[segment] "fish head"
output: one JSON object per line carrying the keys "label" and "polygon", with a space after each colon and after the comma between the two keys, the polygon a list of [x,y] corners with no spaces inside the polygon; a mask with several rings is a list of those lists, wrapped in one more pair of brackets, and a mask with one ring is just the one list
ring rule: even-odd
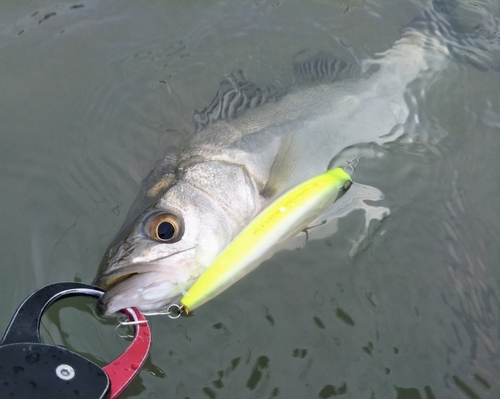
{"label": "fish head", "polygon": [[136,307],[145,312],[164,309],[185,293],[198,277],[223,249],[231,239],[224,225],[224,215],[220,215],[203,196],[190,195],[189,188],[178,184],[121,231],[107,250],[102,260],[94,283],[106,291],[99,301],[97,307],[98,313],[107,317],[124,308]]}

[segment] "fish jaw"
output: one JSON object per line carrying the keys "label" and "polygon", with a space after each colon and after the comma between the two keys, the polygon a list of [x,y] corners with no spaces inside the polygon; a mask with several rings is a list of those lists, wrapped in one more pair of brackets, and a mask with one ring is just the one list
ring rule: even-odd
{"label": "fish jaw", "polygon": [[112,267],[107,267],[108,272],[98,275],[93,283],[107,291],[99,300],[97,306],[98,313],[103,316],[110,316],[121,309],[129,307],[136,307],[143,311],[150,311],[163,309],[173,302],[194,283],[194,281],[205,267],[197,260],[196,248],[192,247],[181,251],[175,252],[166,256],[161,256],[148,262],[143,262],[138,255],[133,258],[138,261],[130,264],[128,257],[117,262],[112,263]]}
{"label": "fish jaw", "polygon": [[[97,306],[97,312],[102,316],[111,316],[122,309],[130,307],[136,307],[143,312],[156,311],[164,309],[177,300],[195,281],[187,275],[185,279],[177,275],[173,274],[161,272],[148,272],[137,274],[132,274],[124,280],[109,289],[99,300]],[[183,283],[178,280],[185,280]]]}

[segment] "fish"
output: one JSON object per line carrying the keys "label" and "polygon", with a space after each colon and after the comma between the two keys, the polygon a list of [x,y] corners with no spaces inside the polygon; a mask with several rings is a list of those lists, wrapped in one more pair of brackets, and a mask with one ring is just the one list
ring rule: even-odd
{"label": "fish", "polygon": [[167,156],[158,162],[146,179],[121,229],[103,256],[94,283],[106,291],[97,304],[97,312],[109,317],[122,308],[135,307],[147,312],[164,309],[182,297],[217,257],[250,222],[282,193],[331,167],[332,160],[346,149],[371,143],[380,145],[394,141],[403,134],[410,111],[405,95],[408,85],[418,78],[423,88],[429,87],[455,54],[459,54],[463,62],[469,58],[462,49],[465,44],[470,45],[475,38],[467,33],[453,34],[447,2],[435,1],[434,8],[412,22],[393,46],[375,57],[361,60],[358,65],[350,66],[334,57],[320,53],[310,59],[296,62],[293,69],[301,81],[285,92],[269,89],[261,90],[240,73],[232,74],[223,81],[215,98],[207,108],[195,114],[195,133],[181,154]]}
{"label": "fish", "polygon": [[181,310],[186,314],[212,299],[254,269],[280,249],[281,245],[296,235],[314,220],[351,187],[352,181],[350,175],[340,168],[335,168],[310,179],[289,190],[274,201],[258,214],[218,256],[215,260],[201,275],[180,301]]}

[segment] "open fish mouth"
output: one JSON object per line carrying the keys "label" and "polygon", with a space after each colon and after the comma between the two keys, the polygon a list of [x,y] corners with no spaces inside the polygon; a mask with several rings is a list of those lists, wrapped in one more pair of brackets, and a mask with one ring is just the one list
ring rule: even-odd
{"label": "open fish mouth", "polygon": [[117,285],[134,275],[139,274],[136,272],[131,272],[133,273],[116,274],[108,276],[104,275],[95,280],[94,283],[96,285],[105,291],[109,290],[113,287]]}
{"label": "open fish mouth", "polygon": [[92,283],[97,286],[106,291],[107,291],[121,283],[132,276],[138,274],[146,273],[151,272],[160,272],[161,268],[158,264],[154,263],[138,263],[127,266],[122,266],[117,270],[113,270],[107,273],[101,275],[96,278]]}
{"label": "open fish mouth", "polygon": [[130,307],[135,307],[144,312],[161,310],[167,307],[178,299],[179,299],[185,289],[193,283],[191,276],[187,274],[181,275],[175,271],[163,270],[156,265],[152,264],[141,264],[127,267],[122,270],[100,276],[94,283],[106,291],[99,300],[96,307],[97,313],[101,316],[111,316],[122,309]]}
{"label": "open fish mouth", "polygon": [[93,283],[106,291],[97,304],[97,313],[102,316],[110,316],[124,308],[135,307],[142,311],[154,311],[163,310],[179,298],[183,292],[191,286],[199,273],[198,264],[194,255],[194,247],[190,246],[151,260],[133,262],[127,257],[122,257],[116,260],[105,258],[101,264],[100,269],[108,271],[97,276]]}
{"label": "open fish mouth", "polygon": [[114,283],[99,300],[97,304],[97,312],[102,316],[110,316],[122,309],[130,307],[135,307],[142,311],[158,310],[170,304],[177,297],[165,297],[165,292],[173,293],[176,283],[166,276],[165,273],[157,272],[146,272],[144,273],[130,273],[115,279]]}

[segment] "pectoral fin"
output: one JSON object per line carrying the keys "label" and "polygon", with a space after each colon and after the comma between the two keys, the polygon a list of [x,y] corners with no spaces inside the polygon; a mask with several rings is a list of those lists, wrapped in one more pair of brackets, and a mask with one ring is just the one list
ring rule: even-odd
{"label": "pectoral fin", "polygon": [[281,138],[276,157],[270,169],[268,179],[266,184],[260,195],[265,198],[271,198],[275,196],[283,189],[283,185],[288,179],[293,169],[294,161],[297,155],[296,149],[293,145],[294,137],[294,133]]}

